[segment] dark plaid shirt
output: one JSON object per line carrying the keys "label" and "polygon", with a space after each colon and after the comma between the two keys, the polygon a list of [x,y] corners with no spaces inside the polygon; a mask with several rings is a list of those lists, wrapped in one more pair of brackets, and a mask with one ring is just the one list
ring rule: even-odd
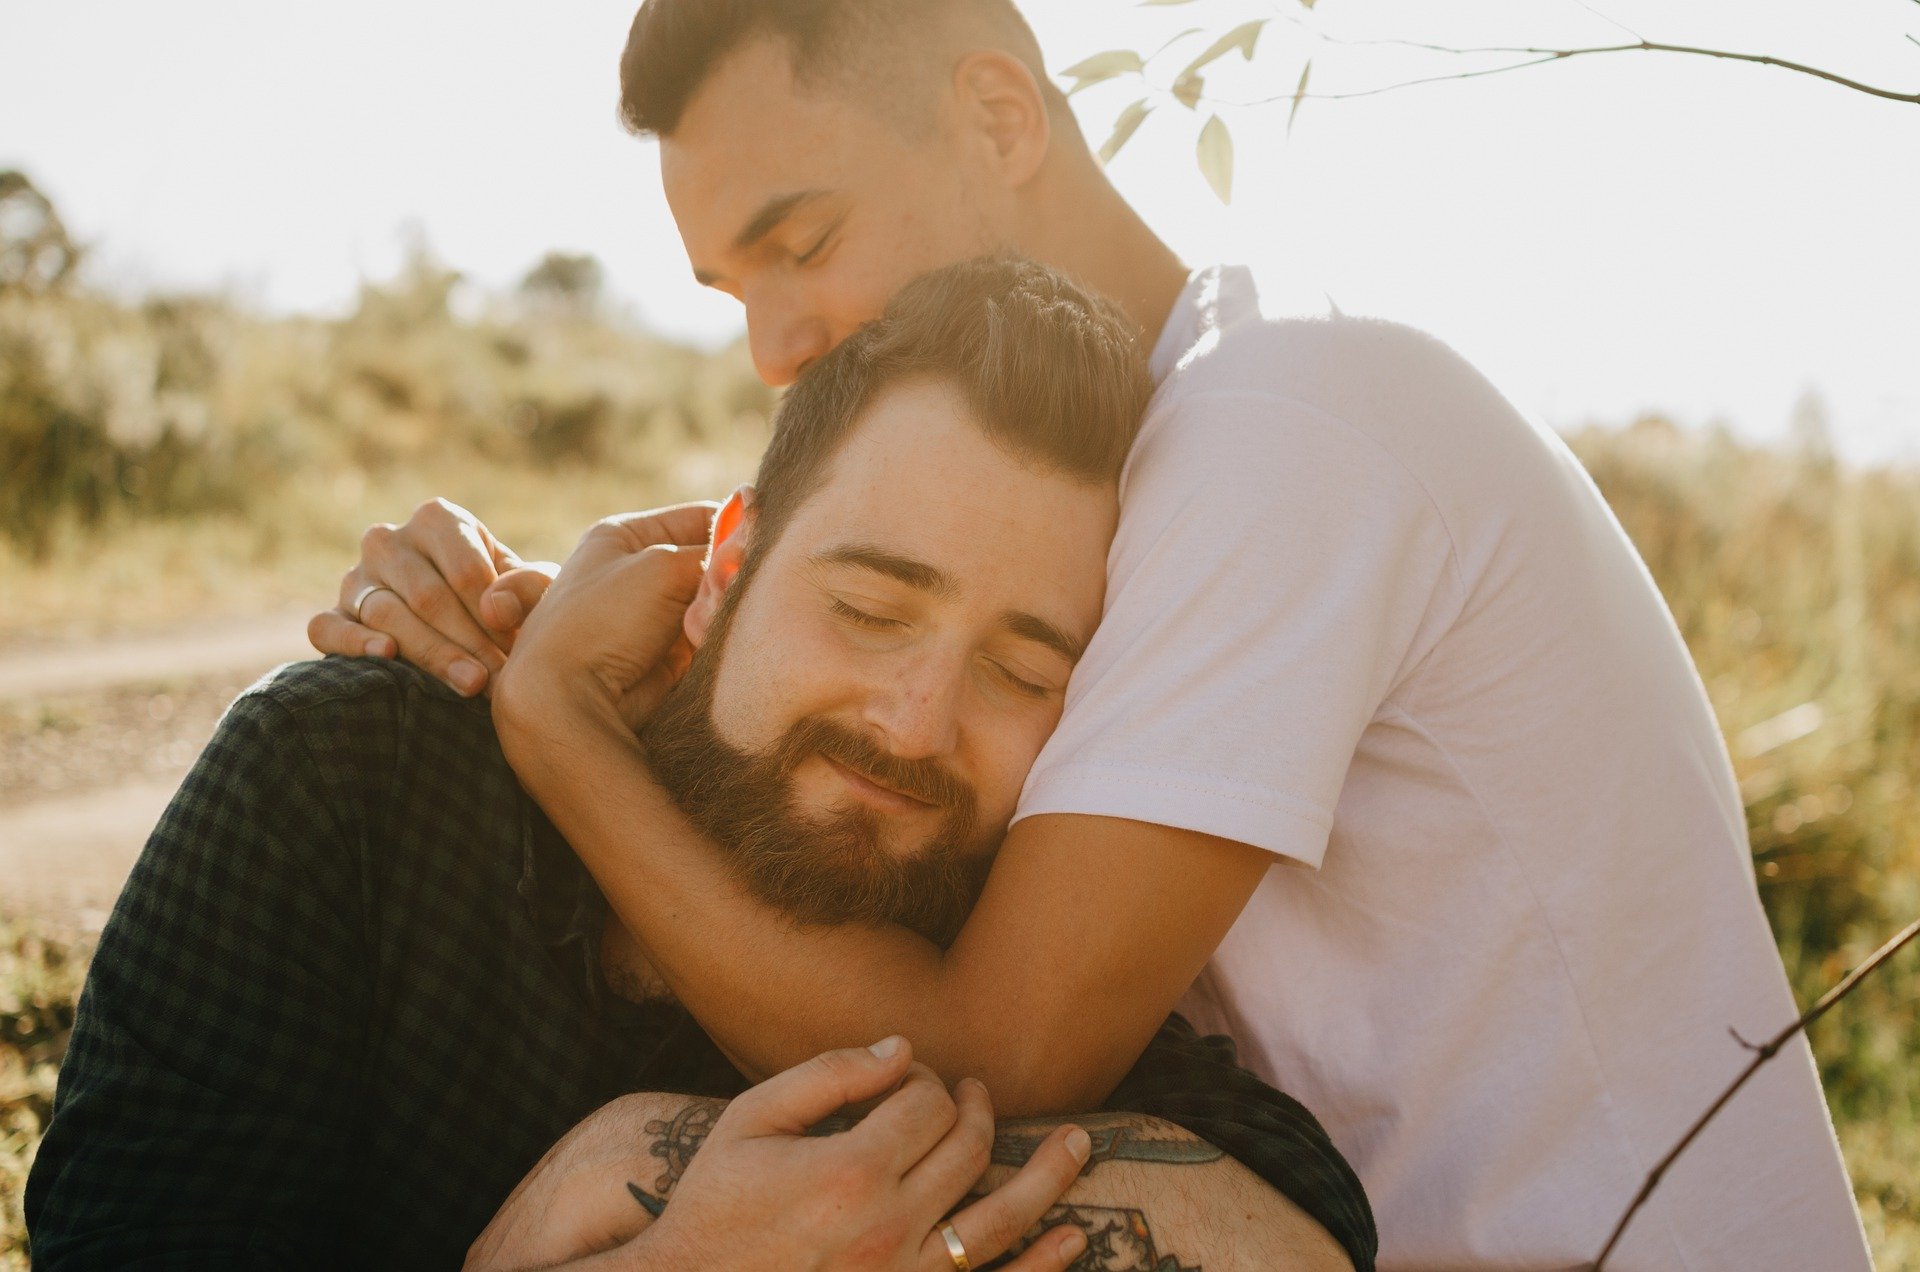
{"label": "dark plaid shirt", "polygon": [[[464,701],[400,663],[335,659],[285,668],[240,697],[159,823],[115,908],[92,963],[51,1121],[25,1197],[35,1266],[45,1272],[76,1268],[452,1267],[525,1171],[569,1128],[611,1098],[640,1089],[729,1097],[745,1083],[681,1007],[634,1005],[608,991],[597,966],[604,899],[502,759],[484,703]],[[1179,1122],[1248,1165],[1324,1225],[1366,1270],[1377,1239],[1359,1182],[1306,1110],[1236,1067],[1226,1039],[1200,1039],[1177,1018],[1166,1026],[1107,1106]]]}

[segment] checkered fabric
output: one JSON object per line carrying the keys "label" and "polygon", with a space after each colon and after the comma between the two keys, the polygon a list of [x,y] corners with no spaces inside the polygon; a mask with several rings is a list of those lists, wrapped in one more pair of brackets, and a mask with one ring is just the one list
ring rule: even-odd
{"label": "checkered fabric", "polygon": [[[409,666],[374,660],[331,659],[281,669],[240,697],[157,826],[108,923],[90,970],[50,1124],[27,1186],[27,1219],[37,1269],[453,1267],[514,1185],[564,1131],[613,1097],[640,1089],[729,1097],[745,1084],[684,1009],[632,1004],[607,991],[597,966],[604,901],[577,859],[518,785],[500,753],[484,704],[460,699]],[[1256,1171],[1328,1228],[1363,1270],[1371,1268],[1377,1237],[1359,1182],[1306,1110],[1234,1066],[1230,1042],[1199,1038],[1177,1017],[1157,1037],[1107,1107],[1157,1115],[1192,1129]]]}

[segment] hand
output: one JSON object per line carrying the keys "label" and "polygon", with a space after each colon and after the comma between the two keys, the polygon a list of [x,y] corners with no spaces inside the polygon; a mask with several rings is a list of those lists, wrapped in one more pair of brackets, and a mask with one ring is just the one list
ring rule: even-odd
{"label": "hand", "polygon": [[[662,1266],[727,1268],[748,1272],[952,1272],[954,1264],[938,1229],[950,1221],[976,1268],[1003,1254],[1056,1203],[1078,1176],[1091,1147],[1084,1131],[1066,1125],[1056,1129],[1015,1176],[983,1198],[947,1218],[989,1164],[994,1131],[991,1102],[980,1084],[963,1080],[951,1094],[929,1069],[912,1063],[907,1041],[895,1037],[873,1047],[829,1052],[769,1079],[735,1100],[720,1117],[682,1176],[662,1217],[632,1245],[662,1259]],[[1007,1266],[1008,1272],[1060,1272],[1085,1249],[1085,1236],[1076,1228],[1062,1227],[1043,1234]],[[842,1108],[884,1095],[879,1105],[852,1129],[828,1136],[808,1135],[806,1130]]]}
{"label": "hand", "polygon": [[[553,727],[568,704],[583,703],[597,715],[616,716],[630,731],[648,714],[685,667],[692,652],[683,632],[684,614],[697,592],[715,504],[695,503],[604,520],[587,532],[518,634],[512,656],[494,681],[494,714],[505,743],[521,727]],[[515,574],[502,577],[498,589],[510,593],[518,586]]]}
{"label": "hand", "polygon": [[[513,646],[515,632],[558,568],[550,563],[527,563],[492,535],[470,512],[442,498],[422,503],[405,525],[376,524],[363,535],[361,561],[342,577],[338,607],[313,616],[307,632],[312,645],[323,654],[401,656],[467,696],[482,692]],[[357,619],[349,612],[355,598],[373,584],[381,588],[365,597]]]}

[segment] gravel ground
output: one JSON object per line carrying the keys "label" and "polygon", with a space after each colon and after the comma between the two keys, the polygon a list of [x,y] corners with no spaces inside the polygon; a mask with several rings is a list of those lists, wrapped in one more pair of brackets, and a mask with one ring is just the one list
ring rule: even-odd
{"label": "gravel ground", "polygon": [[31,701],[0,701],[0,807],[183,774],[203,747],[228,703],[255,678],[253,673],[230,673],[172,682],[125,685]]}

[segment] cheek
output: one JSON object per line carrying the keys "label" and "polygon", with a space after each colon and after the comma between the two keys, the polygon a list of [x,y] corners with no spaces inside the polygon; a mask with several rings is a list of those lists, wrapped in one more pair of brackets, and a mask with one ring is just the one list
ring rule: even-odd
{"label": "cheek", "polygon": [[1008,722],[996,731],[984,747],[976,785],[982,818],[991,824],[1003,824],[1011,818],[1031,768],[1059,719],[1058,707],[1033,713],[1032,717]]}
{"label": "cheek", "polygon": [[758,594],[747,597],[729,636],[715,684],[713,707],[714,726],[722,741],[749,752],[761,752],[776,743],[796,721],[810,715],[829,715],[844,707],[853,692],[844,667],[846,652],[813,622],[761,623],[755,602]]}

